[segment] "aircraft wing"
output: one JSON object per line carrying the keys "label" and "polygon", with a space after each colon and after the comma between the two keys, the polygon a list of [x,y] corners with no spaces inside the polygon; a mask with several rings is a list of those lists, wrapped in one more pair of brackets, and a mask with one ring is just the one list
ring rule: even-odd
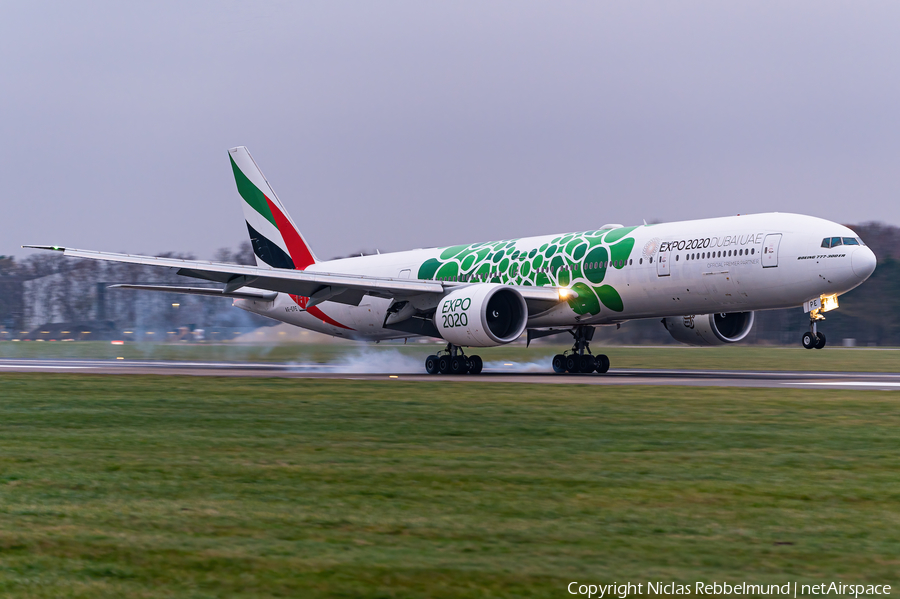
{"label": "aircraft wing", "polygon": [[244,299],[263,300],[268,301],[273,299],[277,296],[277,292],[247,289],[231,292],[226,292],[222,289],[210,288],[186,287],[162,285],[126,284],[115,284],[107,286],[110,288],[116,288],[155,291],[195,295]]}
{"label": "aircraft wing", "polygon": [[[445,295],[446,290],[472,283],[399,279],[281,269],[274,268],[114,253],[60,247],[56,246],[27,245],[23,248],[48,250],[62,252],[65,256],[115,262],[173,268],[180,275],[222,283],[226,286],[221,290],[139,285],[120,285],[119,287],[234,297],[240,293],[257,297],[261,295],[257,290],[286,293],[310,298],[310,307],[327,300],[357,306],[364,295],[388,298],[407,297],[423,294]],[[543,311],[562,301],[559,288],[553,287],[514,286],[525,298],[531,313]],[[243,287],[251,287],[254,291],[237,292]]]}

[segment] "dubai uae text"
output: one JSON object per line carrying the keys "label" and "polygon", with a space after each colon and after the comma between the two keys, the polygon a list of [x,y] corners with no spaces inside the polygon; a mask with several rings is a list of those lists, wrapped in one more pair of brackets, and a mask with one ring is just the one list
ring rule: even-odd
{"label": "dubai uae text", "polygon": [[825,595],[854,596],[891,595],[891,586],[874,584],[852,584],[840,582],[828,582],[816,584],[800,584],[796,582],[779,585],[752,584],[744,582],[735,584],[725,582],[717,583],[696,582],[692,585],[688,584],[657,582],[637,583],[585,584],[574,581],[567,586],[568,593],[592,598],[617,597],[621,599],[635,595],[754,595],[810,596]]}

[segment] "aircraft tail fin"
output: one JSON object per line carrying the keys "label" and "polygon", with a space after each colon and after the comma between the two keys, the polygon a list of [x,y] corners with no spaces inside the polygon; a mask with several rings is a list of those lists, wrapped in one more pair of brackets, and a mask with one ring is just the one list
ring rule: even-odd
{"label": "aircraft tail fin", "polygon": [[298,270],[303,270],[317,261],[309,246],[255,162],[246,147],[240,146],[228,150],[251,242],[258,266]]}

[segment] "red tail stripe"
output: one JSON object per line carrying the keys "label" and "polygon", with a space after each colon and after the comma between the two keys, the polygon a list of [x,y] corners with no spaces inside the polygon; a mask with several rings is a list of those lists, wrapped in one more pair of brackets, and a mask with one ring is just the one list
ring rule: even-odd
{"label": "red tail stripe", "polygon": [[297,270],[302,270],[315,263],[310,251],[292,224],[270,199],[266,197],[267,203],[275,219],[278,229],[282,236],[286,244],[292,260]]}

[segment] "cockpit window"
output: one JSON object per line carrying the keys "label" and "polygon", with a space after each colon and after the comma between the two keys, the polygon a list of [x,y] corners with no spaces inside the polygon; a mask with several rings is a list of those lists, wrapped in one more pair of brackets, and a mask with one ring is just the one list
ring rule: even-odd
{"label": "cockpit window", "polygon": [[859,245],[857,238],[845,237],[843,239],[843,244],[846,245]]}
{"label": "cockpit window", "polygon": [[831,247],[834,248],[842,245],[842,238],[840,237],[832,237],[831,240]]}
{"label": "cockpit window", "polygon": [[829,237],[825,237],[822,242],[821,247],[826,248],[830,248],[831,246],[831,238]]}

